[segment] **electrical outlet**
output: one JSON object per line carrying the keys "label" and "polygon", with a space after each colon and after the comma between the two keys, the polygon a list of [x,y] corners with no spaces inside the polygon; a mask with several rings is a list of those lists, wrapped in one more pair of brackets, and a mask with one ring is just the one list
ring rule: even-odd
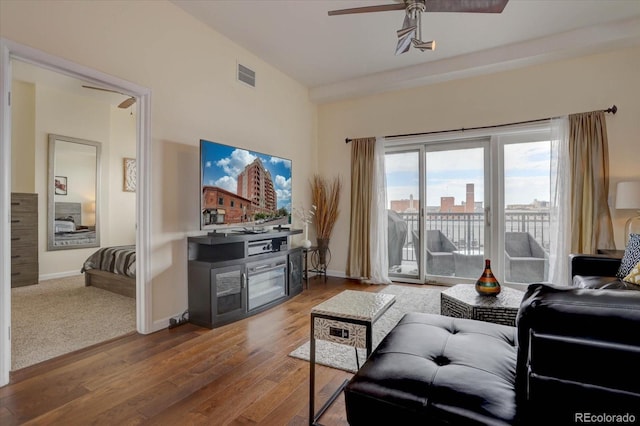
{"label": "electrical outlet", "polygon": [[335,327],[329,327],[329,332],[330,336],[332,336],[347,339],[349,338],[349,330]]}
{"label": "electrical outlet", "polygon": [[188,319],[181,317],[179,318],[170,318],[170,323],[168,328],[170,329],[181,325],[189,321],[188,320]]}

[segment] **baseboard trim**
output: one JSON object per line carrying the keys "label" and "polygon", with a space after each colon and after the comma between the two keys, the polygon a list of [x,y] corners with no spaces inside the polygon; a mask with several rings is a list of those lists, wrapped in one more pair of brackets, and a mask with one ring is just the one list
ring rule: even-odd
{"label": "baseboard trim", "polygon": [[342,271],[332,270],[327,270],[327,276],[335,277],[340,278],[347,278],[346,274]]}
{"label": "baseboard trim", "polygon": [[74,271],[69,271],[56,273],[46,274],[39,275],[39,281],[44,281],[54,279],[70,277],[74,276],[81,275],[77,270],[72,270]]}

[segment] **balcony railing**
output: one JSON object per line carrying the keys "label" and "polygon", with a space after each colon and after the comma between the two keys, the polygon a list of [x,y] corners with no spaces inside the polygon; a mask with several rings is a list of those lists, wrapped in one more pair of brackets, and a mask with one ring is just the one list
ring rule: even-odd
{"label": "balcony railing", "polygon": [[[485,213],[427,213],[424,220],[426,230],[439,230],[456,245],[459,250],[477,250],[485,247],[484,229],[485,225]],[[506,212],[505,217],[505,232],[529,232],[536,241],[542,245],[545,249],[549,249],[549,212]],[[399,213],[408,226],[408,230],[403,251],[403,261],[416,261],[413,239],[414,232],[419,233],[419,213]]]}

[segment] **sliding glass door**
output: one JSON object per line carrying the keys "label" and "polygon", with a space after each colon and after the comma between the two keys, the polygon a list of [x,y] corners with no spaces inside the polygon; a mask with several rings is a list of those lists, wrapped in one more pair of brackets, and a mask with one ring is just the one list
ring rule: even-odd
{"label": "sliding glass door", "polygon": [[548,140],[534,140],[546,136],[541,134],[538,138],[530,137],[529,141],[517,143],[508,143],[503,145],[504,159],[504,224],[503,228],[504,250],[504,282],[523,283],[541,282],[548,280],[550,237],[549,232],[550,216],[549,211],[550,189],[550,170],[551,146]]}
{"label": "sliding glass door", "polygon": [[484,220],[487,191],[485,187],[486,161],[488,157],[488,142],[480,140],[427,146],[425,154],[425,173],[426,203],[424,218],[424,232],[426,267],[425,272],[427,276],[477,278],[482,272],[486,245],[490,234],[487,229],[488,221]]}
{"label": "sliding glass door", "polygon": [[423,283],[437,282],[450,284],[475,281],[482,273],[485,259],[491,259],[494,272],[501,282],[524,283],[544,281],[548,276],[550,173],[550,146],[548,128],[542,128],[469,138],[462,140],[418,140],[387,144],[386,161],[386,177],[388,200],[389,274],[392,279]]}
{"label": "sliding glass door", "polygon": [[386,155],[387,195],[389,202],[388,219],[390,277],[415,279],[420,282],[451,280],[456,277],[476,277],[481,274],[485,252],[485,243],[490,235],[487,231],[488,222],[485,218],[485,208],[488,192],[485,187],[489,146],[487,138],[453,143],[424,144],[412,150],[388,150]]}
{"label": "sliding glass door", "polygon": [[421,276],[420,255],[420,189],[421,149],[405,151],[389,151],[385,157],[387,196],[389,201],[388,216],[388,235],[389,273],[391,277],[401,277],[418,280]]}

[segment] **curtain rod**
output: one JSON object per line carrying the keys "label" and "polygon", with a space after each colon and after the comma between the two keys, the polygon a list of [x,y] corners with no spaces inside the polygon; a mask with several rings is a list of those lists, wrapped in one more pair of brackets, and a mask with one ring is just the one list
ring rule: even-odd
{"label": "curtain rod", "polygon": [[[454,132],[474,130],[478,130],[510,126],[523,124],[527,124],[551,120],[559,117],[549,117],[547,118],[537,119],[517,122],[507,123],[495,125],[466,128],[455,129],[436,131],[425,132],[417,133],[403,134],[384,136],[386,138],[395,138],[415,136],[419,136]],[[611,107],[600,111],[607,113],[611,113],[615,115],[618,109],[616,105],[614,105]],[[346,138],[345,141],[347,144],[353,140],[352,138]]]}

